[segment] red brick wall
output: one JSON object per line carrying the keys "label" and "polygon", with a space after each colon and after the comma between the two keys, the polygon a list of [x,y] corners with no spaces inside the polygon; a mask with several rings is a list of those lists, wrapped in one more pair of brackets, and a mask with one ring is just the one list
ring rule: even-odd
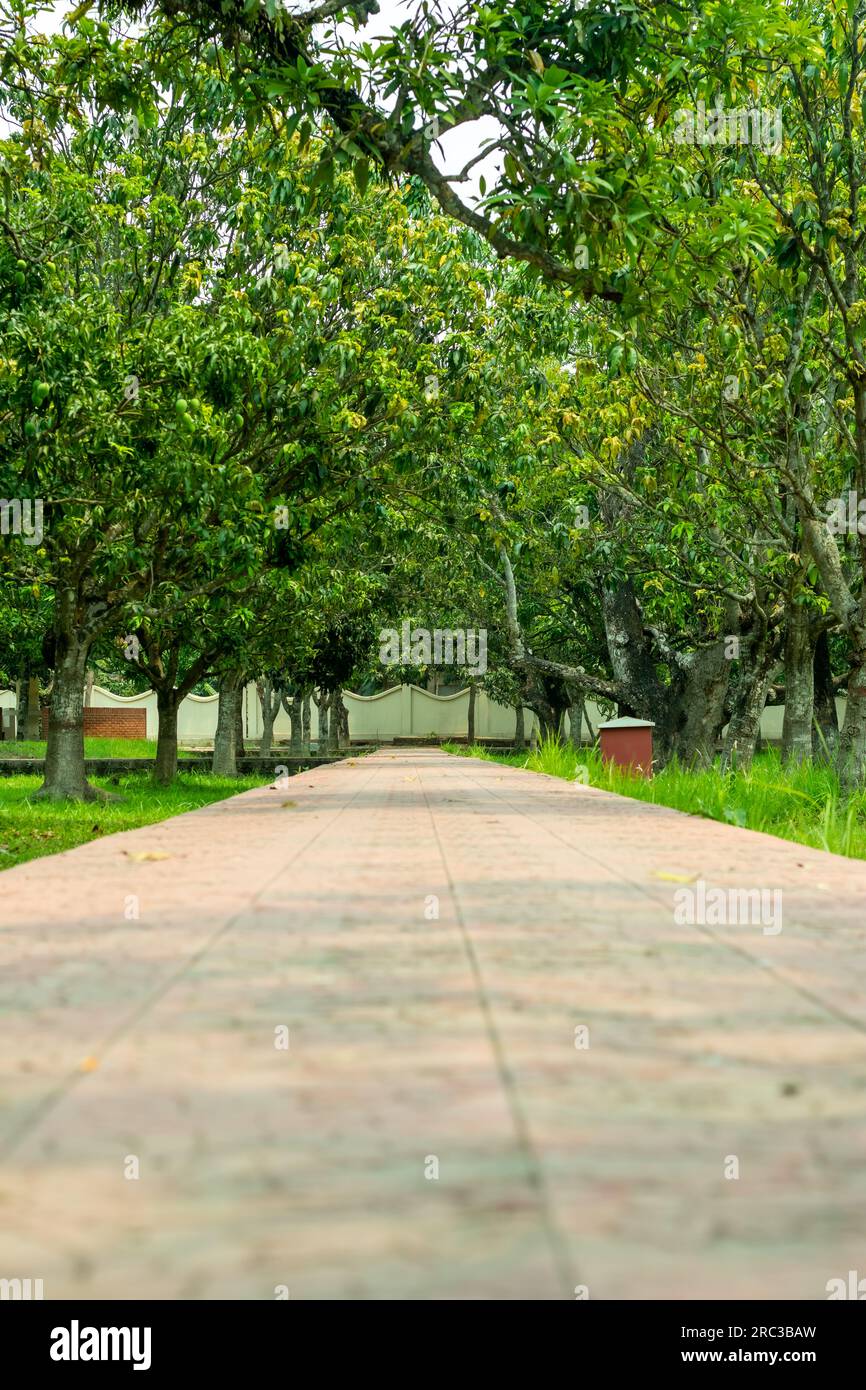
{"label": "red brick wall", "polygon": [[[121,739],[144,739],[147,735],[147,714],[145,708],[99,707],[92,707],[84,709],[84,733],[86,737],[101,737]],[[49,711],[43,707],[42,714],[42,737],[47,738]]]}

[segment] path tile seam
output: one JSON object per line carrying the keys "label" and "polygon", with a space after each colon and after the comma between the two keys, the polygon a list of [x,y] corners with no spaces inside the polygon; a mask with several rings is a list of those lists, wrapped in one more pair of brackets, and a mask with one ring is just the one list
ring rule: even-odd
{"label": "path tile seam", "polygon": [[[820,1008],[824,1013],[860,1033],[866,1034],[866,1021],[840,1008],[817,993],[789,978],[782,967],[763,962],[763,958],[757,957],[744,947],[713,931],[710,925],[695,923],[695,930],[718,946],[742,958],[758,971],[770,974],[788,990]],[[632,886],[657,907],[668,909],[669,903],[660,890],[655,890],[649,885],[630,876],[620,868],[588,852],[584,847],[573,844],[563,835],[495,790],[486,788],[483,780],[475,780],[470,774],[463,772],[464,777],[480,790],[487,791],[491,798],[505,804],[528,819],[541,830],[573,852]],[[808,924],[801,921],[800,926],[808,930]],[[601,793],[606,796],[615,794]]]}
{"label": "path tile seam", "polygon": [[[187,956],[182,965],[155,986],[107,1035],[99,1044],[94,1055],[103,1057],[192,969],[227,935],[274,882],[334,824],[370,782],[370,777],[319,828],[309,839],[295,849],[248,899],[246,903],[220,924],[201,946]],[[87,1075],[79,1067],[66,1074],[56,1086],[45,1095],[18,1127],[13,1129],[0,1144],[0,1158],[10,1158],[20,1145],[39,1125],[76,1087]],[[207,811],[210,807],[195,809]]]}
{"label": "path tile seam", "polygon": [[529,1185],[535,1189],[539,1203],[541,1220],[549,1243],[553,1265],[565,1296],[570,1297],[570,1292],[579,1281],[573,1268],[568,1242],[557,1221],[555,1204],[548,1186],[543,1162],[532,1138],[531,1129],[515,1072],[508,1059],[504,1040],[497,1025],[492,1001],[485,985],[482,968],[451,871],[447,852],[440,835],[435,815],[419,768],[419,784],[429,816],[467,960],[475,985],[477,1001],[494,1058],[496,1071],[511,1117],[518,1149],[523,1153]]}

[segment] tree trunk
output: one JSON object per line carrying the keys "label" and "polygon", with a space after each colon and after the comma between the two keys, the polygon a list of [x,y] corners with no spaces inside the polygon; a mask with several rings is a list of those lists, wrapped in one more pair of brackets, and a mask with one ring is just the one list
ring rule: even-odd
{"label": "tree trunk", "polygon": [[158,785],[167,786],[173,782],[177,773],[178,761],[178,714],[180,701],[177,689],[157,689],[158,731],[154,780]]}
{"label": "tree trunk", "polygon": [[776,656],[775,643],[768,634],[756,635],[749,654],[749,663],[741,673],[724,742],[722,759],[723,765],[746,770],[751,766],[759,741],[761,719],[765,706]]}
{"label": "tree trunk", "polygon": [[92,702],[92,694],[94,682],[94,672],[92,668],[87,667],[85,675],[84,708],[87,709],[91,708]]}
{"label": "tree trunk", "polygon": [[[850,672],[844,722],[839,739],[835,762],[843,790],[850,793],[862,786],[866,772],[866,593],[862,589],[857,601],[846,579],[842,558],[835,538],[821,519],[811,490],[804,480],[805,470],[799,457],[799,440],[796,434],[791,435],[795,466],[791,471],[797,485],[797,502],[802,528],[808,547],[818,567],[823,588],[830,601],[833,613],[850,642],[849,662]],[[862,423],[858,418],[858,443]],[[855,411],[859,396],[855,391]]]}
{"label": "tree trunk", "polygon": [[321,756],[327,752],[329,736],[329,694],[321,689],[316,702],[318,710],[318,727],[317,754]]}
{"label": "tree trunk", "polygon": [[25,668],[16,681],[16,720],[15,725],[16,741],[39,741],[42,736],[41,725],[40,682],[38,677]]}
{"label": "tree trunk", "polygon": [[[300,693],[296,692],[292,695],[290,705],[287,711],[290,717],[291,727],[290,751],[293,756],[309,756],[309,696],[305,702]],[[306,749],[304,739],[304,707],[306,703],[307,720]]]}
{"label": "tree trunk", "polygon": [[340,717],[341,691],[337,688],[329,693],[329,710],[330,714],[329,725],[329,732],[327,746],[328,755],[337,755],[340,750]]}
{"label": "tree trunk", "polygon": [[525,713],[523,703],[521,699],[514,707],[515,715],[515,726],[514,745],[517,750],[524,750],[526,746],[525,727]]}
{"label": "tree trunk", "polygon": [[244,682],[243,672],[235,670],[224,675],[220,684],[217,727],[215,736],[212,766],[212,772],[217,775],[233,777],[237,775],[238,735],[238,717]]}
{"label": "tree trunk", "polygon": [[830,656],[829,636],[826,630],[820,633],[816,641],[814,659],[814,686],[813,757],[817,760],[831,761],[838,747],[839,727]]}
{"label": "tree trunk", "polygon": [[[38,676],[31,675],[28,680],[27,687],[27,701],[26,718],[23,727],[23,739],[31,741],[36,741],[42,738],[41,723],[40,684]],[[22,736],[19,725],[18,737]]]}
{"label": "tree trunk", "polygon": [[811,758],[814,697],[814,656],[809,613],[803,604],[792,603],[788,610],[784,660],[785,700],[782,755],[786,762],[801,763]]}
{"label": "tree trunk", "polygon": [[[730,673],[723,637],[689,652],[672,651],[663,634],[645,627],[642,611],[630,579],[602,593],[602,611],[611,666],[619,691],[620,712],[655,721],[654,748],[656,763],[663,764],[674,755],[685,765],[710,764],[713,759],[719,734],[725,722],[724,711]],[[657,673],[660,656],[670,670],[670,682],[662,683]]]}
{"label": "tree trunk", "polygon": [[75,595],[57,595],[57,611],[55,633],[55,666],[43,784],[35,795],[53,800],[95,800],[99,794],[87,781],[85,771],[83,720],[83,702],[86,665],[93,638],[82,634],[77,626],[75,614]]}
{"label": "tree trunk", "polygon": [[725,641],[721,637],[718,642],[689,654],[682,667],[674,670],[670,694],[660,708],[662,740],[684,766],[709,766],[713,763],[718,739],[725,722],[725,704],[730,676],[730,661],[725,658]]}
{"label": "tree trunk", "polygon": [[244,714],[245,684],[241,689],[237,703],[236,712],[236,733],[235,738],[236,756],[241,757],[245,756],[244,732]]}
{"label": "tree trunk", "polygon": [[308,692],[303,698],[302,715],[302,755],[309,758],[311,750],[311,697]]}
{"label": "tree trunk", "polygon": [[533,728],[536,741],[557,737],[562,713],[560,708],[551,697],[552,688],[561,684],[559,680],[534,671],[525,701],[535,714],[536,722]]}
{"label": "tree trunk", "polygon": [[348,750],[350,746],[349,712],[342,695],[340,691],[338,708],[339,718],[339,746],[341,750]]}
{"label": "tree trunk", "polygon": [[852,652],[851,671],[848,684],[845,714],[837,751],[836,765],[844,791],[849,793],[860,789],[866,780],[866,632],[863,632],[857,649]]}
{"label": "tree trunk", "polygon": [[257,692],[259,697],[262,713],[262,734],[260,744],[260,755],[265,758],[270,756],[272,749],[274,724],[281,705],[281,690],[268,677],[257,683]]}
{"label": "tree trunk", "polygon": [[467,720],[467,740],[469,745],[474,745],[476,737],[475,733],[476,719],[476,707],[477,687],[474,679],[470,679],[469,684],[469,694]]}
{"label": "tree trunk", "polygon": [[28,720],[29,690],[29,678],[26,668],[21,672],[16,680],[15,687],[16,704],[15,711],[15,722],[16,740],[24,739]]}
{"label": "tree trunk", "polygon": [[662,685],[656,671],[657,657],[645,633],[643,615],[630,580],[626,580],[615,587],[602,590],[602,612],[605,634],[614,681],[621,691],[628,694],[628,701],[635,717],[659,721],[655,733],[657,755],[663,761],[669,756],[669,732],[662,714],[670,688]]}
{"label": "tree trunk", "polygon": [[541,741],[558,740],[560,731],[561,711],[552,708],[547,712],[542,711],[538,712],[538,736]]}
{"label": "tree trunk", "polygon": [[583,698],[578,698],[569,705],[569,735],[571,746],[576,750],[580,750],[582,743],[582,734],[583,712],[584,703]]}

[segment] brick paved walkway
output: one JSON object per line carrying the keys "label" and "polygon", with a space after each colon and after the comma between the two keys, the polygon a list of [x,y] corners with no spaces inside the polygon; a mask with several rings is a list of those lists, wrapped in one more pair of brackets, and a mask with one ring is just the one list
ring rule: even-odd
{"label": "brick paved walkway", "polygon": [[[0,1277],[43,1278],[46,1297],[266,1298],[285,1285],[293,1299],[572,1299],[583,1284],[592,1298],[826,1298],[826,1281],[866,1266],[866,866],[544,777],[429,750],[388,751],[294,777],[287,792],[263,788],[158,825],[119,835],[0,874]],[[673,900],[696,875],[712,886],[783,890],[783,930],[767,935],[760,925],[678,925]]]}

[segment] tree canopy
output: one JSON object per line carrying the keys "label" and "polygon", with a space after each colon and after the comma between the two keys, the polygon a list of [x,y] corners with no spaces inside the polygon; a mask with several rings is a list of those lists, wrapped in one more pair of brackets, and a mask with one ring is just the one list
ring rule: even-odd
{"label": "tree canopy", "polygon": [[[52,705],[45,794],[85,797],[80,695],[89,661],[125,663],[158,690],[167,743],[160,774],[173,775],[172,724],[179,698],[206,676],[230,690],[257,676],[290,700],[398,675],[377,667],[375,631],[402,622],[487,631],[491,689],[558,730],[564,710],[589,696],[656,723],[661,758],[750,760],[766,700],[784,700],[787,756],[834,755],[849,786],[866,775],[866,392],[864,6],[776,1],[732,7],[637,3],[412,5],[389,24],[367,3],[288,8],[270,0],[79,4],[47,35],[33,4],[0,2],[0,501],[0,676],[21,686],[37,674]],[[835,692],[848,693],[842,730],[836,728]]]}

